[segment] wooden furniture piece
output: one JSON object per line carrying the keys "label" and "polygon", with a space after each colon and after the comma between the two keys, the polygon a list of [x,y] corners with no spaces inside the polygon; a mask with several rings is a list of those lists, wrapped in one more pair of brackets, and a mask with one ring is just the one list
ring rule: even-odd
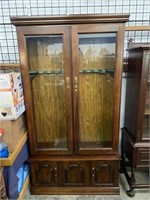
{"label": "wooden furniture piece", "polygon": [[119,194],[118,179],[119,158],[118,153],[118,140],[121,84],[122,68],[124,33],[124,23],[128,20],[129,14],[116,15],[78,15],[62,16],[40,17],[12,17],[11,21],[17,28],[21,67],[25,94],[26,110],[28,126],[30,147],[31,154],[30,158],[31,174],[31,194],[97,194],[101,193],[106,194]]}
{"label": "wooden furniture piece", "polygon": [[17,157],[23,146],[27,140],[27,131],[20,140],[18,144],[16,145],[15,150],[11,153],[9,153],[9,157],[7,158],[1,158],[0,161],[0,166],[6,167],[7,166],[12,166],[15,161],[15,160]]}
{"label": "wooden furniture piece", "polygon": [[[5,170],[5,167],[11,168],[16,161],[17,158],[21,150],[27,141],[28,137],[27,139],[27,131],[22,137],[18,143],[17,143],[15,148],[13,152],[11,153],[9,153],[9,157],[7,158],[0,158],[0,167],[4,168]],[[19,64],[6,64],[0,63],[0,70],[4,71],[2,72],[17,71],[18,73],[20,66]],[[30,180],[29,179],[29,175],[28,175],[24,183],[22,190],[19,194],[19,196],[18,200],[19,200],[23,199],[26,193],[27,189],[29,185]],[[15,191],[14,189],[17,184],[16,183],[15,178],[14,180],[14,186],[13,191]],[[4,194],[4,198],[2,195],[1,198],[4,199],[8,199]],[[10,169],[8,176],[11,176],[11,171]],[[3,192],[3,188],[1,188],[2,190]],[[7,188],[9,188],[8,186]]]}
{"label": "wooden furniture piece", "polygon": [[0,166],[0,194],[1,200],[8,200],[8,197],[7,197],[5,184],[3,176],[3,167]]}
{"label": "wooden furniture piece", "polygon": [[[133,44],[130,40],[128,52],[129,54],[128,60],[127,81],[126,95],[125,112],[125,119],[124,126],[122,129],[122,134],[121,153],[122,151],[121,159],[122,157],[121,164],[121,172],[124,172],[126,178],[128,182],[130,189],[127,193],[131,197],[135,195],[134,189],[150,188],[150,183],[137,183],[135,175],[135,170],[139,170],[145,168],[149,169],[149,165],[150,139],[150,127],[149,129],[150,121],[150,62],[150,44],[143,45],[137,44]],[[130,170],[127,168],[129,166]]]}
{"label": "wooden furniture piece", "polygon": [[[22,137],[21,139],[16,146],[15,150],[11,153],[9,153],[9,157],[7,158],[1,158],[0,161],[0,166],[5,168],[6,167],[11,168],[16,160],[16,159],[20,152],[27,140],[27,133],[25,133]],[[19,193],[19,198],[17,199],[21,199],[19,200],[23,199],[26,193],[27,189],[29,185],[29,174],[28,177],[26,179],[22,189],[21,193]],[[8,176],[11,176],[11,171],[10,169]],[[14,187],[16,186],[16,182],[14,178]],[[6,184],[6,188],[8,189],[9,188]]]}

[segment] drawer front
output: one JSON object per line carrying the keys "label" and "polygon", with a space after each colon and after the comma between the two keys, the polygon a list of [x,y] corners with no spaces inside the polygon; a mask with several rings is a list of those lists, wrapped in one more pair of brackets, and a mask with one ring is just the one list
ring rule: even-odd
{"label": "drawer front", "polygon": [[91,177],[92,182],[92,186],[98,186],[102,187],[109,186],[118,186],[118,176],[119,166],[119,162],[117,161],[92,161],[91,164],[91,173],[92,179]]}
{"label": "drawer front", "polygon": [[82,187],[90,186],[90,162],[86,161],[61,161],[59,162],[58,163],[59,181],[59,186],[64,187],[64,186],[77,187]]}
{"label": "drawer front", "polygon": [[58,186],[57,169],[57,162],[53,161],[55,162],[47,161],[35,161],[37,162],[32,162],[30,163],[31,171],[31,182],[32,186],[43,186],[41,187],[46,186],[44,187],[53,186]]}
{"label": "drawer front", "polygon": [[150,149],[148,148],[140,148],[138,149],[137,162],[137,167],[149,167],[149,155]]}

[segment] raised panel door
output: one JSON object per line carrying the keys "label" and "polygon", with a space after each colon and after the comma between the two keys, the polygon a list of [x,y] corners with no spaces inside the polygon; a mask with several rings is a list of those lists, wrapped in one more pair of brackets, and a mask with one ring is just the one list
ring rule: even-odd
{"label": "raised panel door", "polygon": [[47,187],[54,186],[58,186],[57,168],[57,162],[43,161],[44,162],[40,161],[36,161],[38,162],[32,162],[30,166],[31,166],[31,172],[32,178],[31,180],[32,186],[38,186]]}
{"label": "raised panel door", "polygon": [[92,186],[101,186],[105,187],[110,186],[117,186],[118,174],[118,161],[93,161],[92,160],[91,165]]}
{"label": "raised panel door", "polygon": [[76,187],[85,187],[90,186],[90,162],[88,161],[60,161],[59,163],[58,161],[59,178],[59,186],[65,187],[63,186]]}

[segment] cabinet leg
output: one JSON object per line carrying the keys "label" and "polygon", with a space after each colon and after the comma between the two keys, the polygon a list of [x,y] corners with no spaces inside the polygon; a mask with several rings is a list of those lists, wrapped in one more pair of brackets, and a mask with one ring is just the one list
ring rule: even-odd
{"label": "cabinet leg", "polygon": [[123,132],[123,128],[122,130],[122,134],[121,147],[121,156],[120,167],[119,171],[121,174],[125,172],[126,171],[125,164],[124,149],[123,151],[124,146],[123,148],[124,143],[123,145],[123,139],[124,135]]}
{"label": "cabinet leg", "polygon": [[119,173],[122,174],[123,174],[123,170],[120,166]]}
{"label": "cabinet leg", "polygon": [[131,189],[132,190],[128,190],[127,193],[127,195],[130,197],[134,197],[135,195],[135,191]]}
{"label": "cabinet leg", "polygon": [[135,176],[133,168],[131,168],[131,175],[129,183],[130,188],[131,189],[127,191],[127,195],[130,197],[134,197],[135,193],[134,188],[135,190]]}
{"label": "cabinet leg", "polygon": [[121,156],[120,167],[119,171],[121,174],[124,173],[125,169],[125,159],[123,149],[123,144],[121,144]]}

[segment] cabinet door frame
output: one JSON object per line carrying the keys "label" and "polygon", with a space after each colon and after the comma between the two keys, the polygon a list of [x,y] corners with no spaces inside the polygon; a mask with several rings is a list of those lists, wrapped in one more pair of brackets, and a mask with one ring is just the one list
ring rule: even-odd
{"label": "cabinet door frame", "polygon": [[142,68],[140,84],[139,98],[138,107],[137,125],[137,127],[136,131],[137,135],[136,141],[139,142],[149,142],[150,140],[150,138],[144,138],[143,135],[144,122],[145,112],[146,98],[148,83],[149,68],[150,64],[150,51],[148,50],[144,50],[146,51],[142,51],[141,65]]}
{"label": "cabinet door frame", "polygon": [[[60,187],[90,187],[91,183],[90,182],[90,162],[88,161],[77,161],[73,160],[71,161],[59,161],[58,164],[58,172],[59,176],[58,181],[60,183],[58,183]],[[74,182],[79,178],[80,178],[80,182]],[[75,177],[74,175],[75,173],[76,175]],[[73,175],[73,178],[72,176]]]}
{"label": "cabinet door frame", "polygon": [[[113,187],[117,187],[118,185],[118,175],[119,167],[119,163],[120,162],[112,160],[114,161],[108,160],[110,161],[91,161],[91,185],[96,187],[101,186],[99,187],[104,187],[108,186]],[[98,176],[103,178],[102,180],[98,180],[101,182],[97,182],[96,179],[98,179]],[[105,182],[102,181],[106,180],[105,181]],[[107,180],[106,178],[107,176]]]}
{"label": "cabinet door frame", "polygon": [[[36,162],[32,162],[30,163],[31,171],[31,175],[32,177],[31,182],[32,186],[50,187],[57,187],[58,185],[58,179],[57,166],[57,162],[55,161],[34,161]],[[54,178],[49,180],[51,180],[51,182],[43,183],[45,182],[41,183],[40,180],[41,182],[40,175],[41,175],[43,181],[43,176],[44,176],[42,172],[40,171],[43,170],[45,172],[47,172],[47,177],[45,178],[51,178],[49,177],[53,178],[52,177]],[[52,181],[53,179],[53,183]]]}
{"label": "cabinet door frame", "polygon": [[76,153],[79,154],[109,154],[113,154],[117,152],[118,150],[119,133],[120,111],[121,88],[122,78],[122,73],[123,55],[124,33],[124,24],[120,23],[120,24],[115,23],[113,24],[101,24],[79,25],[73,25],[72,28],[72,57],[73,73],[73,77],[78,77],[79,75],[79,64],[78,45],[79,47],[78,40],[78,34],[81,33],[81,34],[88,33],[116,33],[116,64],[114,82],[114,102],[113,123],[113,130],[112,143],[112,147],[102,148],[98,148],[92,149],[88,148],[84,149],[80,149],[79,142],[79,119],[78,115],[79,115],[78,101],[79,95],[77,91],[75,91],[75,84],[73,84],[73,95],[74,103],[73,101],[74,111],[74,148]]}
{"label": "cabinet door frame", "polygon": [[[53,155],[68,154],[72,154],[73,150],[73,146],[72,121],[72,100],[71,93],[72,95],[71,78],[71,62],[70,47],[68,41],[70,38],[69,26],[46,26],[42,25],[44,26],[21,26],[17,27],[18,41],[19,50],[20,54],[20,59],[21,69],[23,80],[24,92],[25,100],[26,112],[29,137],[30,146],[30,150],[33,156],[34,155],[38,154],[45,155]],[[66,82],[66,77],[69,77],[70,81],[70,85],[68,89],[65,81],[65,91],[66,113],[66,128],[67,148],[65,149],[60,149],[52,148],[54,149],[46,148],[39,148],[37,143],[36,136],[36,127],[34,121],[34,113],[33,98],[29,74],[29,66],[27,52],[26,42],[25,37],[27,36],[46,35],[49,35],[54,34],[56,35],[61,34],[63,35],[63,42],[64,64],[64,78]]]}

